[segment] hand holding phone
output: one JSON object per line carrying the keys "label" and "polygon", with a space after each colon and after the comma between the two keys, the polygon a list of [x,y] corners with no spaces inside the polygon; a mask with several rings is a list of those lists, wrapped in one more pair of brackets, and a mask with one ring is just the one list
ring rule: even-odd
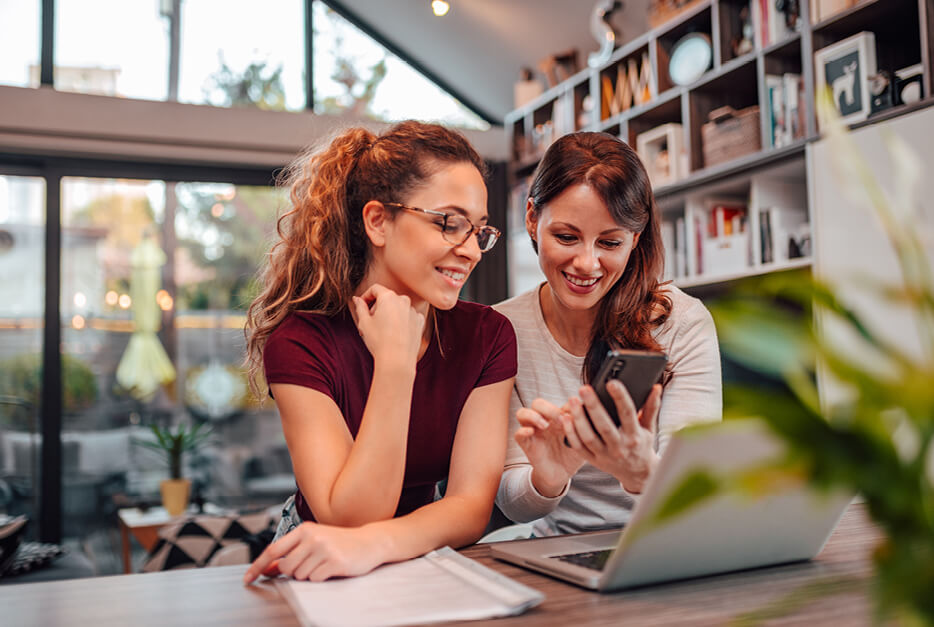
{"label": "hand holding phone", "polygon": [[658,382],[667,364],[667,357],[664,353],[648,351],[628,350],[609,351],[591,385],[614,423],[619,427],[620,423],[615,402],[606,389],[606,384],[613,379],[619,380],[626,388],[637,410],[641,409],[650,393],[654,384]]}
{"label": "hand holding phone", "polygon": [[[641,409],[651,392],[653,385],[658,382],[667,364],[667,357],[664,353],[638,350],[609,350],[591,385],[616,427],[621,425],[615,402],[606,389],[607,383],[613,379],[619,380],[626,388],[637,411]],[[570,446],[566,437],[564,444]]]}

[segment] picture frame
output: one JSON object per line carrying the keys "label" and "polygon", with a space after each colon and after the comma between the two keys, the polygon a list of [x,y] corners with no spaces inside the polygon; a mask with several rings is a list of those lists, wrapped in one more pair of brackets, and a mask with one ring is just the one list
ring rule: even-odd
{"label": "picture frame", "polygon": [[646,169],[653,187],[657,187],[673,183],[687,175],[686,168],[686,157],[684,152],[683,129],[682,125],[678,123],[667,123],[639,134],[636,139],[637,151]]}
{"label": "picture frame", "polygon": [[873,32],[863,31],[841,41],[814,52],[816,84],[819,93],[827,86],[832,90],[834,102],[841,116],[841,120],[846,124],[862,121],[869,117],[871,106],[871,95],[868,85],[868,77],[877,72],[875,38]]}

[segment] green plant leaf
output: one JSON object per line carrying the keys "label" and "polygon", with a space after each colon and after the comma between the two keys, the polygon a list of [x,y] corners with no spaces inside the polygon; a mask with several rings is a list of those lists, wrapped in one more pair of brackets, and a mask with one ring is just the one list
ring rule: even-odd
{"label": "green plant leaf", "polygon": [[654,514],[651,519],[650,525],[660,524],[680,515],[689,509],[703,502],[717,493],[720,487],[720,483],[716,477],[704,470],[698,470],[689,474],[668,496]]}

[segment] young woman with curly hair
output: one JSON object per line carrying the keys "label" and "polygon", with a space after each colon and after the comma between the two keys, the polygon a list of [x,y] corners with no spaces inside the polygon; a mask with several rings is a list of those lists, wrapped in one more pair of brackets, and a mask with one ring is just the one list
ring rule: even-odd
{"label": "young woman with curly hair", "polygon": [[[279,239],[269,255],[261,293],[247,312],[248,357],[254,381],[261,370],[277,405],[299,488],[286,506],[276,539],[245,573],[246,583],[265,572],[312,580],[362,574],[383,563],[411,558],[445,545],[460,546],[476,541],[488,523],[505,455],[508,399],[516,369],[515,336],[507,319],[490,308],[458,300],[459,291],[484,252],[493,246],[500,233],[488,224],[483,160],[460,134],[440,126],[409,121],[377,134],[357,128],[342,133],[321,151],[304,158],[291,172],[291,210],[278,221]],[[444,497],[435,501],[435,485],[447,478]]]}

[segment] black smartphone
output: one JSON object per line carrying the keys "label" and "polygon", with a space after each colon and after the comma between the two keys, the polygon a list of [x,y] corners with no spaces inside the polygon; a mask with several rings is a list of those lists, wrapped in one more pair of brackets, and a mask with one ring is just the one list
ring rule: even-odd
{"label": "black smartphone", "polygon": [[628,391],[637,410],[643,406],[654,384],[658,382],[667,364],[667,356],[663,353],[650,351],[628,350],[610,350],[591,384],[614,423],[619,426],[620,422],[617,412],[615,402],[606,389],[606,385],[612,378],[621,381]]}

